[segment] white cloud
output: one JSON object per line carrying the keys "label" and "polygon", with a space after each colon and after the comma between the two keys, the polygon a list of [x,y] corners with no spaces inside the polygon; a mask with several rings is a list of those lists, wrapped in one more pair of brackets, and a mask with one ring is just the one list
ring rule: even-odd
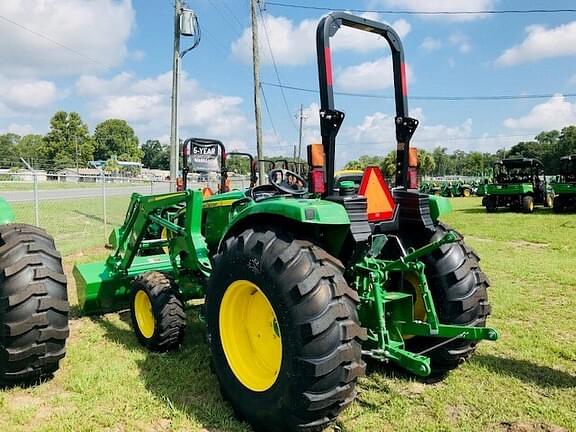
{"label": "white cloud", "polygon": [[471,50],[471,46],[468,37],[464,34],[460,32],[457,32],[452,34],[449,38],[450,44],[458,49],[463,54],[467,53]]}
{"label": "white cloud", "polygon": [[517,118],[509,118],[504,121],[504,124],[507,128],[514,129],[548,130],[560,129],[568,125],[576,124],[576,104],[570,103],[562,94],[557,94],[545,102],[537,105],[532,108],[529,113],[524,116]]}
{"label": "white cloud", "polygon": [[[169,127],[170,117],[171,73],[167,72],[147,79],[138,79],[129,73],[124,72],[108,79],[104,79],[89,75],[82,76],[76,81],[75,90],[78,95],[87,98],[87,105],[90,111],[90,116],[95,122],[110,118],[119,118],[128,121],[142,139],[153,137],[161,137],[165,140]],[[201,88],[197,82],[182,74],[180,86],[180,103],[179,116],[180,132],[183,137],[188,134],[225,139],[239,148],[253,141],[251,122],[245,115],[241,107],[243,100],[238,97],[213,94]]]}
{"label": "white cloud", "polygon": [[[358,65],[351,66],[344,69],[337,75],[336,81],[338,88],[347,91],[357,91],[380,90],[393,86],[393,80],[392,59],[390,55],[376,60],[362,63]],[[413,75],[410,66],[406,64],[406,71],[408,82],[410,83]]]}
{"label": "white cloud", "polygon": [[576,21],[573,21],[553,28],[547,28],[541,25],[532,25],[525,28],[527,35],[523,42],[506,50],[496,59],[496,64],[502,66],[510,66],[527,62],[533,62],[547,58],[576,55]]}
{"label": "white cloud", "polygon": [[50,105],[57,100],[58,96],[56,85],[52,81],[38,80],[16,79],[8,79],[0,76],[0,100],[7,106],[16,109],[31,108],[35,109],[45,107]]}
{"label": "white cloud", "polygon": [[34,127],[29,124],[22,124],[12,123],[7,126],[6,131],[6,132],[18,134],[18,135],[22,136],[34,133],[35,131]]}
{"label": "white cloud", "polygon": [[[20,0],[0,2],[0,15],[46,37],[42,37],[15,25],[4,21],[0,27],[0,56],[3,60],[0,64],[0,72],[11,75],[26,75],[71,74],[104,69],[108,66],[118,66],[127,54],[126,44],[134,23],[134,11],[130,0]],[[91,61],[46,39],[51,39],[106,66]]]}
{"label": "white cloud", "polygon": [[[394,7],[402,10],[421,11],[427,12],[444,11],[452,12],[461,11],[479,11],[492,9],[495,2],[494,0],[436,0],[432,1],[428,0],[380,0],[379,3],[388,6]],[[486,14],[478,14],[474,15],[434,15],[434,18],[444,19],[458,21],[468,21],[485,18]]]}
{"label": "white cloud", "polygon": [[431,52],[437,50],[441,48],[443,44],[442,44],[441,40],[430,37],[426,37],[422,42],[420,46],[423,49],[429,52]]}
{"label": "white cloud", "polygon": [[[315,36],[318,19],[306,19],[296,23],[286,17],[266,15],[264,21],[265,27],[260,20],[259,28],[261,60],[265,64],[272,63],[270,51],[266,37],[267,35],[277,64],[288,65],[299,65],[304,64],[315,58],[316,54]],[[365,53],[388,48],[386,43],[380,36],[346,27],[342,27],[331,41],[331,45],[334,51],[341,51],[348,50]],[[233,55],[248,65],[252,60],[252,43],[251,28],[246,28],[243,32],[241,37],[231,44],[231,48]],[[411,30],[411,26],[406,20],[400,19],[391,24],[399,34],[400,38],[404,38]],[[377,14],[364,14],[365,18],[381,21],[381,17]]]}

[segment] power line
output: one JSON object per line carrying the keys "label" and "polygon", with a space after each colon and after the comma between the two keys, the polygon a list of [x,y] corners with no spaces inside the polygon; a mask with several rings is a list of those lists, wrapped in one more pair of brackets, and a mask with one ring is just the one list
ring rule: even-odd
{"label": "power line", "polygon": [[225,0],[222,0],[222,3],[224,7],[228,10],[230,14],[237,23],[239,24],[240,28],[244,28],[245,27],[231,8],[227,3]]}
{"label": "power line", "polygon": [[471,10],[449,11],[420,11],[398,10],[359,9],[353,8],[337,8],[287,3],[275,2],[267,1],[266,4],[272,6],[313,10],[324,11],[334,11],[351,12],[364,13],[368,12],[373,13],[388,14],[411,15],[480,15],[521,14],[545,14],[568,13],[576,13],[576,9],[513,9],[491,10],[479,10],[475,11]]}
{"label": "power line", "polygon": [[[495,95],[479,96],[475,95],[457,96],[408,96],[412,100],[451,101],[467,101],[518,100],[541,99],[547,99],[553,97],[558,93],[552,94],[536,94],[514,95]],[[395,100],[393,95],[370,94],[366,93],[344,92],[339,92],[335,91],[334,94],[344,96],[366,98]],[[262,82],[263,85],[274,87],[281,87],[285,89],[304,92],[313,93],[317,94],[320,91],[312,89],[289,85],[285,85],[266,82]],[[576,97],[576,93],[565,93],[560,96],[569,97]]]}
{"label": "power line", "polygon": [[56,45],[68,51],[89,61],[96,64],[104,67],[107,69],[113,68],[111,66],[104,63],[87,55],[86,55],[81,52],[67,46],[43,34],[29,28],[4,16],[0,15],[0,19],[1,19],[30,33],[35,35]]}
{"label": "power line", "polygon": [[213,0],[209,0],[213,7],[216,11],[228,25],[232,28],[233,27],[237,32],[238,30],[238,36],[241,36],[243,31],[242,27],[241,25],[239,29],[236,25],[236,24],[231,21],[225,16],[220,9]]}
{"label": "power line", "polygon": [[266,23],[260,3],[258,3],[259,10],[264,30],[265,36],[270,53],[273,65],[279,88],[281,89],[281,93],[284,104],[292,125],[296,131],[299,131],[292,117],[292,114],[289,107],[280,76],[274,54],[272,48],[268,32]]}

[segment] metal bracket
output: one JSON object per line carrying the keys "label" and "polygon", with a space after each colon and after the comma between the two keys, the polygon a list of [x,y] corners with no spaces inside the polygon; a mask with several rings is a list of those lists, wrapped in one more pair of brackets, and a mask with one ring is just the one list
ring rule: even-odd
{"label": "metal bracket", "polygon": [[337,110],[329,110],[323,109],[320,110],[321,132],[327,132],[327,136],[335,136],[338,132],[340,128],[345,117],[345,113]]}
{"label": "metal bracket", "polygon": [[405,144],[409,142],[413,135],[416,129],[419,124],[419,120],[409,117],[395,117],[396,129],[396,138],[398,143]]}

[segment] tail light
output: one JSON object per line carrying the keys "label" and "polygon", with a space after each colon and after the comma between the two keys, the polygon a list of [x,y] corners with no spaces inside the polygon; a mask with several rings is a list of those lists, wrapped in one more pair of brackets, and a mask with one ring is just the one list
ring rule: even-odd
{"label": "tail light", "polygon": [[309,189],[311,193],[317,193],[321,194],[325,192],[325,179],[324,170],[321,168],[312,168],[309,174],[310,184]]}

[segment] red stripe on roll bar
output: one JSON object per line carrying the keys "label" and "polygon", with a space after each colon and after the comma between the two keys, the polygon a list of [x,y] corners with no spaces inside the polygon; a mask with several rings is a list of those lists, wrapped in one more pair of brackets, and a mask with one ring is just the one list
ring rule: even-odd
{"label": "red stripe on roll bar", "polygon": [[402,92],[403,96],[407,96],[408,91],[407,88],[407,84],[406,67],[404,62],[402,63],[401,64],[401,72],[402,88]]}
{"label": "red stripe on roll bar", "polygon": [[331,52],[329,47],[325,47],[325,51],[326,77],[327,83],[329,86],[333,86],[332,67],[331,56]]}

